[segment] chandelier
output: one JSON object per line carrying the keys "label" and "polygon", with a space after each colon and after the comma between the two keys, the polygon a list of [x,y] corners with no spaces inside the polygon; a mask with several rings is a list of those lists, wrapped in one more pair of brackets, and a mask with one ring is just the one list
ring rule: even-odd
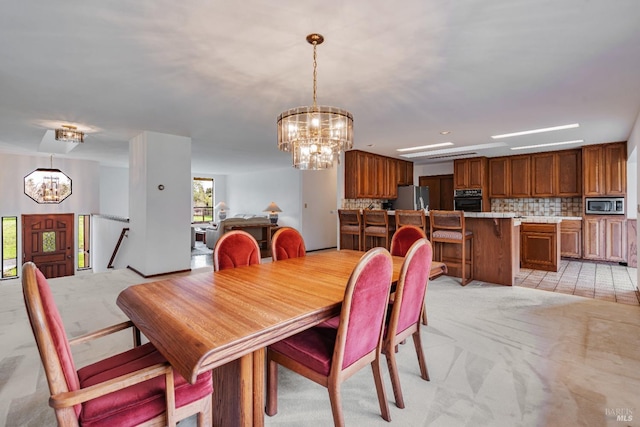
{"label": "chandelier", "polygon": [[84,143],[84,132],[78,131],[76,126],[66,125],[62,125],[62,128],[55,130],[55,139],[59,141],[78,143]]}
{"label": "chandelier", "polygon": [[307,42],[313,45],[313,105],[299,107],[285,111],[277,119],[278,139],[278,147],[281,151],[292,152],[293,167],[303,170],[318,170],[331,168],[336,160],[339,160],[340,152],[353,148],[353,116],[348,111],[334,107],[317,105],[317,46],[325,40],[321,34],[311,34],[306,37]]}
{"label": "chandelier", "polygon": [[52,165],[53,155],[51,155],[51,168],[38,168],[24,178],[24,193],[36,202],[40,204],[59,204],[72,194],[72,180],[59,169],[54,169]]}

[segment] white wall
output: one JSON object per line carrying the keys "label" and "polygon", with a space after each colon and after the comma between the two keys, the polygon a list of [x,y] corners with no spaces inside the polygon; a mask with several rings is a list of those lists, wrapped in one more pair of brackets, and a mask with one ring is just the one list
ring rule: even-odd
{"label": "white wall", "polygon": [[313,250],[337,247],[337,235],[334,231],[338,229],[337,202],[338,168],[319,171],[304,171],[302,175],[302,190],[301,194],[302,206],[302,221],[301,232],[304,238],[307,250]]}
{"label": "white wall", "polygon": [[125,218],[129,218],[129,169],[127,168],[100,166],[100,214],[112,215]]}
{"label": "white wall", "polygon": [[638,148],[640,145],[640,112],[637,117],[627,142],[627,217],[629,218],[636,219],[639,207],[638,204],[639,196],[638,192],[640,188],[638,180],[637,167]]}
{"label": "white wall", "polygon": [[453,174],[454,169],[453,160],[448,162],[438,163],[433,164],[421,165],[414,164],[414,184],[418,185],[420,175],[421,176],[425,176],[446,175]]}
{"label": "white wall", "polygon": [[228,217],[239,214],[269,215],[262,211],[273,201],[283,210],[279,215],[278,225],[289,226],[300,230],[301,220],[301,198],[302,172],[292,167],[252,173],[228,175],[227,180],[227,198],[226,202],[229,207]]}
{"label": "white wall", "polygon": [[[77,215],[97,213],[99,209],[99,178],[100,180],[98,162],[58,158],[54,156],[53,161],[53,168],[59,169],[72,179],[72,194],[60,204],[39,204],[24,194],[24,177],[38,168],[50,168],[51,164],[50,157],[28,156],[23,155],[1,154],[0,159],[0,187],[1,191],[0,204],[0,216],[18,216],[18,234],[22,232],[21,215],[26,214],[73,213],[76,217],[74,228],[77,237]],[[22,265],[22,243],[19,237],[17,251],[18,265]],[[77,267],[77,246],[74,251],[75,264]],[[17,274],[21,274],[19,268]]]}
{"label": "white wall", "polygon": [[191,223],[192,212],[191,207],[191,138],[146,131],[131,140],[129,150],[129,173],[130,177],[129,206],[130,229],[128,242],[131,249],[130,266],[144,275],[148,276],[190,269]]}

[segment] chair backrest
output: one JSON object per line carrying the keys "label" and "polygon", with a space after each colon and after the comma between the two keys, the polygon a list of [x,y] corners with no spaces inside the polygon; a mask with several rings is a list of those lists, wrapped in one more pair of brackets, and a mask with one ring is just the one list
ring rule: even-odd
{"label": "chair backrest", "polygon": [[[81,387],[67,337],[63,324],[49,285],[45,277],[33,262],[28,262],[23,265],[22,283],[24,300],[28,316],[35,338],[47,379],[50,391],[52,395],[64,392],[77,390]],[[80,414],[81,404],[74,407],[76,418]]]}
{"label": "chair backrest", "polygon": [[222,235],[216,243],[213,251],[214,265],[214,270],[216,271],[243,266],[256,264],[260,264],[261,260],[260,248],[255,238],[250,234],[242,230],[232,230]]}
{"label": "chair backrest", "polygon": [[422,238],[426,238],[426,235],[423,229],[413,225],[405,225],[397,230],[393,235],[391,242],[390,251],[392,256],[406,256],[407,252],[414,242]]}
{"label": "chair backrest", "polygon": [[367,209],[363,211],[364,227],[374,226],[377,227],[383,227],[388,228],[389,224],[388,212],[386,210],[376,209],[371,210]]}
{"label": "chair backrest", "polygon": [[301,235],[296,229],[289,227],[283,227],[276,231],[272,239],[271,246],[273,261],[284,260],[284,259],[302,257],[306,255],[306,250],[304,241]]}
{"label": "chair backrest", "polygon": [[374,350],[381,348],[393,268],[391,256],[386,249],[378,247],[370,250],[362,257],[352,272],[346,288],[342,306],[331,370],[343,370]]}
{"label": "chair backrest", "polygon": [[388,333],[394,336],[397,332],[401,332],[413,325],[419,324],[430,273],[432,261],[432,244],[425,238],[416,241],[410,248],[406,255],[401,271],[395,293],[394,302],[388,325]]}
{"label": "chair backrest", "polygon": [[[362,222],[362,218],[361,214],[359,210],[351,209],[338,209],[340,228],[344,231],[357,231],[361,228]],[[346,230],[343,228],[347,227]]]}
{"label": "chair backrest", "polygon": [[414,225],[423,229],[424,231],[426,228],[426,218],[424,210],[395,210],[396,227],[401,227],[407,225]]}
{"label": "chair backrest", "polygon": [[429,212],[431,237],[434,238],[434,231],[443,230],[448,231],[463,232],[465,229],[464,211],[451,211],[433,210]]}

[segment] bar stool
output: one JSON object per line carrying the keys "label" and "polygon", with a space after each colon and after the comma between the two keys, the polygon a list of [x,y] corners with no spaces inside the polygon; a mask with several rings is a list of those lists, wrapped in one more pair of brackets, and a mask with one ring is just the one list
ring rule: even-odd
{"label": "bar stool", "polygon": [[[352,242],[354,235],[357,239],[357,250],[362,251],[362,217],[360,211],[355,209],[338,209],[340,228],[340,249],[345,249],[345,237],[349,235]],[[353,249],[353,244],[349,246]]]}
{"label": "bar stool", "polygon": [[[395,226],[390,224],[388,212],[386,210],[376,209],[370,210],[366,209],[363,214],[364,230],[364,251],[368,250],[379,245],[374,244],[376,239],[379,238],[384,239],[384,246],[388,251],[390,248],[390,237],[395,229]],[[367,242],[372,242],[371,247]],[[369,237],[369,241],[367,239]]]}
{"label": "bar stool", "polygon": [[[464,286],[473,279],[473,233],[466,230],[465,226],[464,211],[447,211],[431,210],[429,214],[430,220],[430,233],[431,241],[434,246],[434,258],[446,264],[448,269],[451,266],[460,267],[461,273],[461,285]],[[461,249],[459,258],[448,258],[443,261],[443,248],[444,244],[453,244],[460,245]],[[469,264],[468,278],[466,272],[467,264]],[[467,242],[469,242],[469,248],[467,251]],[[467,252],[469,255],[469,261],[467,261]],[[456,255],[459,253],[456,249]]]}
{"label": "bar stool", "polygon": [[406,225],[412,225],[416,226],[420,228],[427,234],[430,232],[427,226],[426,217],[424,210],[396,210],[395,215],[396,227],[399,228]]}

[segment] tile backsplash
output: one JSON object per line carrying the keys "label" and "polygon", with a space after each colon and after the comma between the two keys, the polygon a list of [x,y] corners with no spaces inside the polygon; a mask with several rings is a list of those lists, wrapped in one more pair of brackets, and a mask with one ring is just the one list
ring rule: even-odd
{"label": "tile backsplash", "polygon": [[582,205],[582,198],[578,197],[572,198],[539,198],[491,199],[491,212],[514,212],[521,215],[534,216],[582,216],[583,212]]}
{"label": "tile backsplash", "polygon": [[342,209],[366,209],[371,205],[371,209],[381,209],[382,204],[382,200],[378,199],[342,199]]}

